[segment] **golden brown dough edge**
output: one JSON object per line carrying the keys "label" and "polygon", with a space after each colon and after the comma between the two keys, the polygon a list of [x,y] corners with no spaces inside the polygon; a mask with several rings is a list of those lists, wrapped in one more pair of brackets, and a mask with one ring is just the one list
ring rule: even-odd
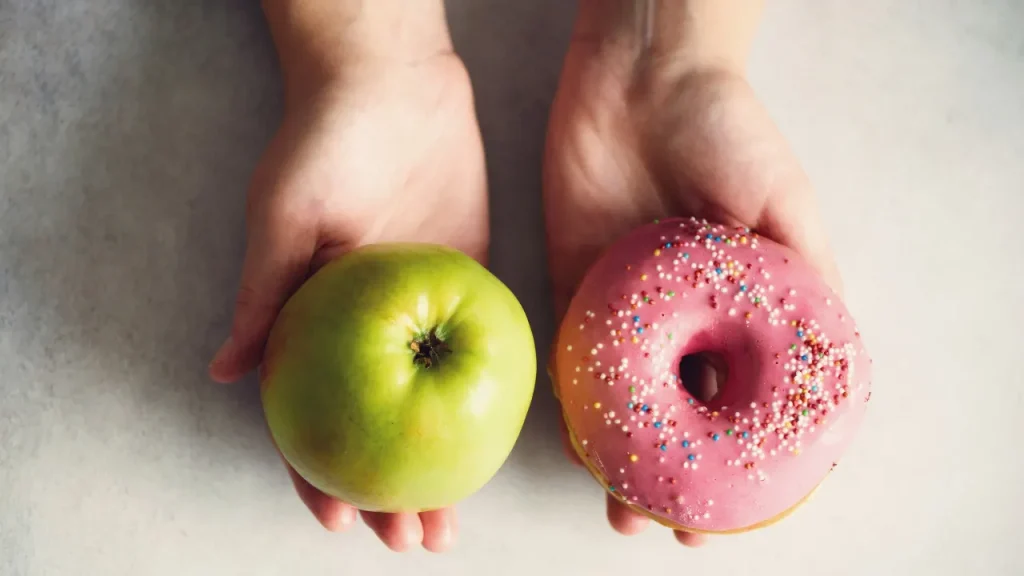
{"label": "golden brown dough edge", "polygon": [[[580,444],[573,429],[569,424],[566,413],[560,406],[561,416],[564,421],[573,449],[593,477],[602,487],[606,492],[615,496],[624,504],[632,510],[664,526],[674,530],[699,534],[718,535],[738,534],[752,531],[770,526],[790,515],[813,496],[820,484],[793,506],[773,517],[750,526],[731,530],[715,531],[694,528],[676,524],[654,514],[644,508],[627,501],[617,494],[608,490],[609,482],[599,470],[590,462]],[[561,403],[553,372],[549,366],[548,373],[556,399]]]}

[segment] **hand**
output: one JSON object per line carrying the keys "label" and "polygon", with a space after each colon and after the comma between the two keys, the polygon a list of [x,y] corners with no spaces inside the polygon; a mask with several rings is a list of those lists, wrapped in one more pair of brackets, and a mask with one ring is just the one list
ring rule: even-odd
{"label": "hand", "polygon": [[[666,216],[697,216],[728,224],[745,225],[800,252],[838,289],[839,277],[829,251],[811,185],[788,146],[745,80],[741,67],[722,64],[680,67],[676,58],[671,69],[660,68],[655,57],[582,39],[571,46],[551,115],[544,170],[544,192],[550,265],[557,314],[560,320],[584,273],[606,246],[639,225]],[[609,496],[607,502],[609,522],[621,534],[634,534],[644,529],[649,521]],[[705,542],[701,535],[677,531],[677,540],[694,547]],[[578,463],[578,457],[566,442],[567,453]]]}
{"label": "hand", "polygon": [[[225,383],[236,380],[259,365],[269,330],[286,299],[318,267],[357,246],[386,241],[419,241],[451,245],[484,262],[489,236],[484,158],[468,77],[462,63],[450,50],[409,60],[386,59],[347,70],[345,74],[320,82],[302,82],[302,89],[290,92],[284,120],[255,171],[248,197],[247,218],[247,248],[230,337],[210,365],[211,378]],[[454,542],[456,527],[453,509],[418,513],[385,514],[364,512],[361,516],[387,546],[401,551],[419,543],[431,551],[441,551]],[[289,472],[299,496],[327,530],[341,531],[355,524],[356,509],[315,489],[289,467]]]}

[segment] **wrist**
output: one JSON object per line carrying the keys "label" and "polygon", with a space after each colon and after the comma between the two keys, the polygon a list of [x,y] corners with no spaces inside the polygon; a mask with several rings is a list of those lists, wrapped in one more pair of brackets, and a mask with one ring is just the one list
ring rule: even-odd
{"label": "wrist", "polygon": [[578,15],[573,31],[573,47],[610,58],[633,67],[643,66],[649,72],[678,76],[701,70],[723,70],[743,76],[764,0],[581,0]]}
{"label": "wrist", "polygon": [[286,94],[301,94],[363,74],[394,65],[407,65],[452,52],[452,46],[446,22],[443,0],[262,0],[263,7],[282,68]]}

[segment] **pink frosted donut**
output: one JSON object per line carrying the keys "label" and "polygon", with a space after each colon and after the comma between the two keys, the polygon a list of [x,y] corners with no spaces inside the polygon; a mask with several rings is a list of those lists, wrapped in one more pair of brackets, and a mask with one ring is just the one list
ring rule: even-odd
{"label": "pink frosted donut", "polygon": [[[727,227],[692,218],[665,220],[642,226],[609,248],[587,272],[558,332],[550,370],[574,447],[594,476],[611,492],[632,508],[672,528],[711,533],[740,532],[772,523],[797,507],[820,484],[849,445],[864,416],[870,393],[870,362],[847,308],[813,269],[789,249],[743,228]],[[726,365],[725,378],[717,394],[707,403],[687,391],[679,376],[683,357],[699,353],[718,353]]]}

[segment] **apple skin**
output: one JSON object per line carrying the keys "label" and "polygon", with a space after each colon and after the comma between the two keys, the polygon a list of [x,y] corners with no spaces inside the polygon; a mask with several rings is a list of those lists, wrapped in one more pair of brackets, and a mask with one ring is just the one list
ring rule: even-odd
{"label": "apple skin", "polygon": [[[392,243],[360,247],[327,264],[302,285],[282,309],[269,336],[260,377],[261,398],[271,435],[283,457],[302,477],[323,492],[364,510],[390,512],[432,510],[452,505],[482,488],[506,461],[522,429],[535,388],[536,352],[531,328],[523,308],[512,292],[483,266],[459,250],[430,244]],[[448,347],[438,355],[416,354],[412,344],[428,340],[432,330],[436,336],[434,349]]]}

